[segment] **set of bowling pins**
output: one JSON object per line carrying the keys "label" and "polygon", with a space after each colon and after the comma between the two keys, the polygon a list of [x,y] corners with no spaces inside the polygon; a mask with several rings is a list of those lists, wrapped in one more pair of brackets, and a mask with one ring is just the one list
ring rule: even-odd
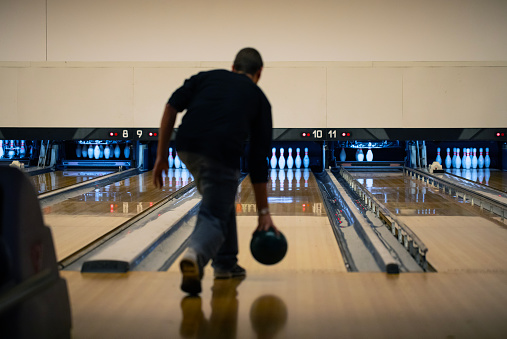
{"label": "set of bowling pins", "polygon": [[284,148],[280,148],[279,157],[277,157],[276,153],[276,149],[274,146],[272,149],[272,155],[271,159],[267,159],[272,170],[278,168],[283,169],[287,166],[288,169],[292,169],[294,166],[299,170],[303,164],[304,168],[309,168],[310,160],[308,154],[308,148],[305,148],[305,156],[301,160],[300,148],[296,148],[296,156],[294,160],[292,153],[292,148],[288,148],[288,156],[285,160],[284,152]]}
{"label": "set of bowling pins", "polygon": [[[356,152],[355,158],[356,156],[356,161],[364,161],[365,159],[365,157],[362,149],[360,147]],[[368,148],[368,150],[366,154],[366,161],[372,161],[373,159],[373,153],[371,148]],[[341,161],[345,161],[346,156],[345,155],[345,151],[343,147],[342,150],[340,153],[340,159]]]}
{"label": "set of bowling pins", "polygon": [[0,158],[6,158],[10,159],[17,158],[15,157],[21,158],[25,157],[26,153],[26,149],[25,140],[20,140],[22,141],[16,140],[0,140]]}
{"label": "set of bowling pins", "polygon": [[[462,167],[465,169],[476,169],[489,168],[491,162],[489,154],[489,148],[485,148],[485,156],[483,156],[483,148],[479,148],[479,156],[477,156],[477,148],[463,148],[463,158],[460,157],[460,148],[453,148],[453,155],[451,159],[450,152],[450,148],[447,148],[447,155],[445,159],[445,168],[454,168],[458,169]],[[443,165],[442,160],[440,153],[440,148],[437,148],[437,154],[436,161]]]}
{"label": "set of bowling pins", "polygon": [[169,148],[169,157],[168,155],[169,168],[184,169],[186,169],[186,165],[180,159],[176,150],[174,152],[174,157],[173,154],[173,148]]}
{"label": "set of bowling pins", "polygon": [[[76,148],[76,155],[78,158],[101,159],[103,158],[108,159],[113,157],[117,159],[120,158],[121,153],[121,149],[118,143],[116,146],[106,144],[105,148],[101,143],[91,144],[83,144],[79,143]],[[124,157],[128,159],[130,156],[130,146],[126,145],[123,151]]]}
{"label": "set of bowling pins", "polygon": [[[289,191],[293,189],[293,183],[294,177],[296,180],[296,190],[299,190],[301,186],[301,177],[304,181],[304,187],[308,187],[308,182],[310,174],[310,169],[306,168],[302,169],[298,168],[299,169],[293,169],[281,170],[271,169],[270,174],[271,183],[272,191],[275,191],[277,187],[277,178],[278,180],[279,190],[284,191],[286,187]],[[287,185],[285,184],[287,180]]]}

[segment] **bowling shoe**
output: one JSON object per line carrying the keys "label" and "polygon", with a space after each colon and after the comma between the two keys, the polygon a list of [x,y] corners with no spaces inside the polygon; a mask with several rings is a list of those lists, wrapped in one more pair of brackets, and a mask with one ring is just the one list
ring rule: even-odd
{"label": "bowling shoe", "polygon": [[246,270],[237,264],[235,267],[230,270],[216,269],[214,271],[214,277],[217,279],[225,279],[241,277],[245,277],[246,275]]}
{"label": "bowling shoe", "polygon": [[181,289],[185,292],[190,294],[195,295],[201,292],[201,282],[203,275],[203,268],[198,255],[193,248],[188,248],[182,259],[180,263],[180,269],[182,273],[182,280]]}

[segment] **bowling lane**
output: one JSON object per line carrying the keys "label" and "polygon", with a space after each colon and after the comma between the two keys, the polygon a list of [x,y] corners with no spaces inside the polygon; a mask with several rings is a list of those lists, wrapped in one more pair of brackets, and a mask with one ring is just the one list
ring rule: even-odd
{"label": "bowling lane", "polygon": [[59,261],[63,259],[97,239],[158,202],[187,184],[193,179],[187,170],[176,170],[170,172],[163,182],[164,186],[161,190],[155,188],[152,183],[152,172],[145,172],[66,200],[43,208],[44,221],[51,229],[55,245],[56,254]]}
{"label": "bowling lane", "polygon": [[37,193],[40,194],[52,191],[58,189],[70,186],[116,172],[112,170],[66,170],[64,171],[57,171],[40,174],[29,177],[33,184]]}
{"label": "bowling lane", "polygon": [[485,185],[504,192],[507,192],[507,171],[485,168],[487,169],[447,169],[446,172],[466,179],[480,184]]}
{"label": "bowling lane", "polygon": [[481,212],[479,207],[464,203],[428,185],[422,181],[406,176],[401,173],[382,173],[358,172],[352,174],[386,207],[417,234],[429,249],[427,259],[439,271],[498,271],[507,272],[507,228],[497,217],[486,211]]}
{"label": "bowling lane", "polygon": [[[275,224],[284,234],[288,243],[288,251],[284,259],[278,264],[271,266],[260,265],[251,255],[249,247],[252,234],[257,226],[257,211],[254,194],[249,177],[245,178],[239,187],[236,203],[239,251],[239,264],[246,268],[249,276],[254,275],[276,274],[280,272],[347,272],[339,248],[327,216],[315,177],[309,170],[285,170],[272,170],[268,185],[268,197],[270,210]],[[208,278],[213,276],[212,268],[208,265],[205,273]],[[173,265],[168,271],[175,272],[179,270],[178,265]]]}

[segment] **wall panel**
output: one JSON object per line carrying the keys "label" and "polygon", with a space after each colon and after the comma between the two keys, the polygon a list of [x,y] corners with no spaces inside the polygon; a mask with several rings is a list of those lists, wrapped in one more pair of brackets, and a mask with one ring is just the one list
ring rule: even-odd
{"label": "wall panel", "polygon": [[18,68],[0,68],[0,126],[7,127],[15,127],[19,125],[17,109],[17,104],[18,98],[17,94],[18,76]]}
{"label": "wall panel", "polygon": [[507,127],[507,67],[425,67],[421,68],[409,68],[404,70],[403,83],[403,127],[452,127],[463,128],[486,127]]}
{"label": "wall panel", "polygon": [[18,92],[18,122],[20,126],[29,127],[84,127],[133,126],[133,72],[132,68],[96,68],[86,67],[80,68],[53,67],[49,68],[30,68],[20,69]]}

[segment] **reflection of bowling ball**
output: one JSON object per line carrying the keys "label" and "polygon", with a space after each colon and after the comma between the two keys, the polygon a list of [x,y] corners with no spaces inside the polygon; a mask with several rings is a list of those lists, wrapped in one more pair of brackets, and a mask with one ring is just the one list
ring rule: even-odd
{"label": "reflection of bowling ball", "polygon": [[278,263],[285,255],[287,251],[287,242],[284,236],[280,231],[278,236],[272,228],[267,231],[258,231],[254,232],[250,245],[251,252],[254,258],[259,262],[266,265],[272,265]]}
{"label": "reflection of bowling ball", "polygon": [[267,338],[274,337],[285,325],[287,321],[288,315],[287,305],[278,297],[273,295],[263,295],[255,300],[250,309],[250,318],[253,329],[258,334],[259,338]]}

